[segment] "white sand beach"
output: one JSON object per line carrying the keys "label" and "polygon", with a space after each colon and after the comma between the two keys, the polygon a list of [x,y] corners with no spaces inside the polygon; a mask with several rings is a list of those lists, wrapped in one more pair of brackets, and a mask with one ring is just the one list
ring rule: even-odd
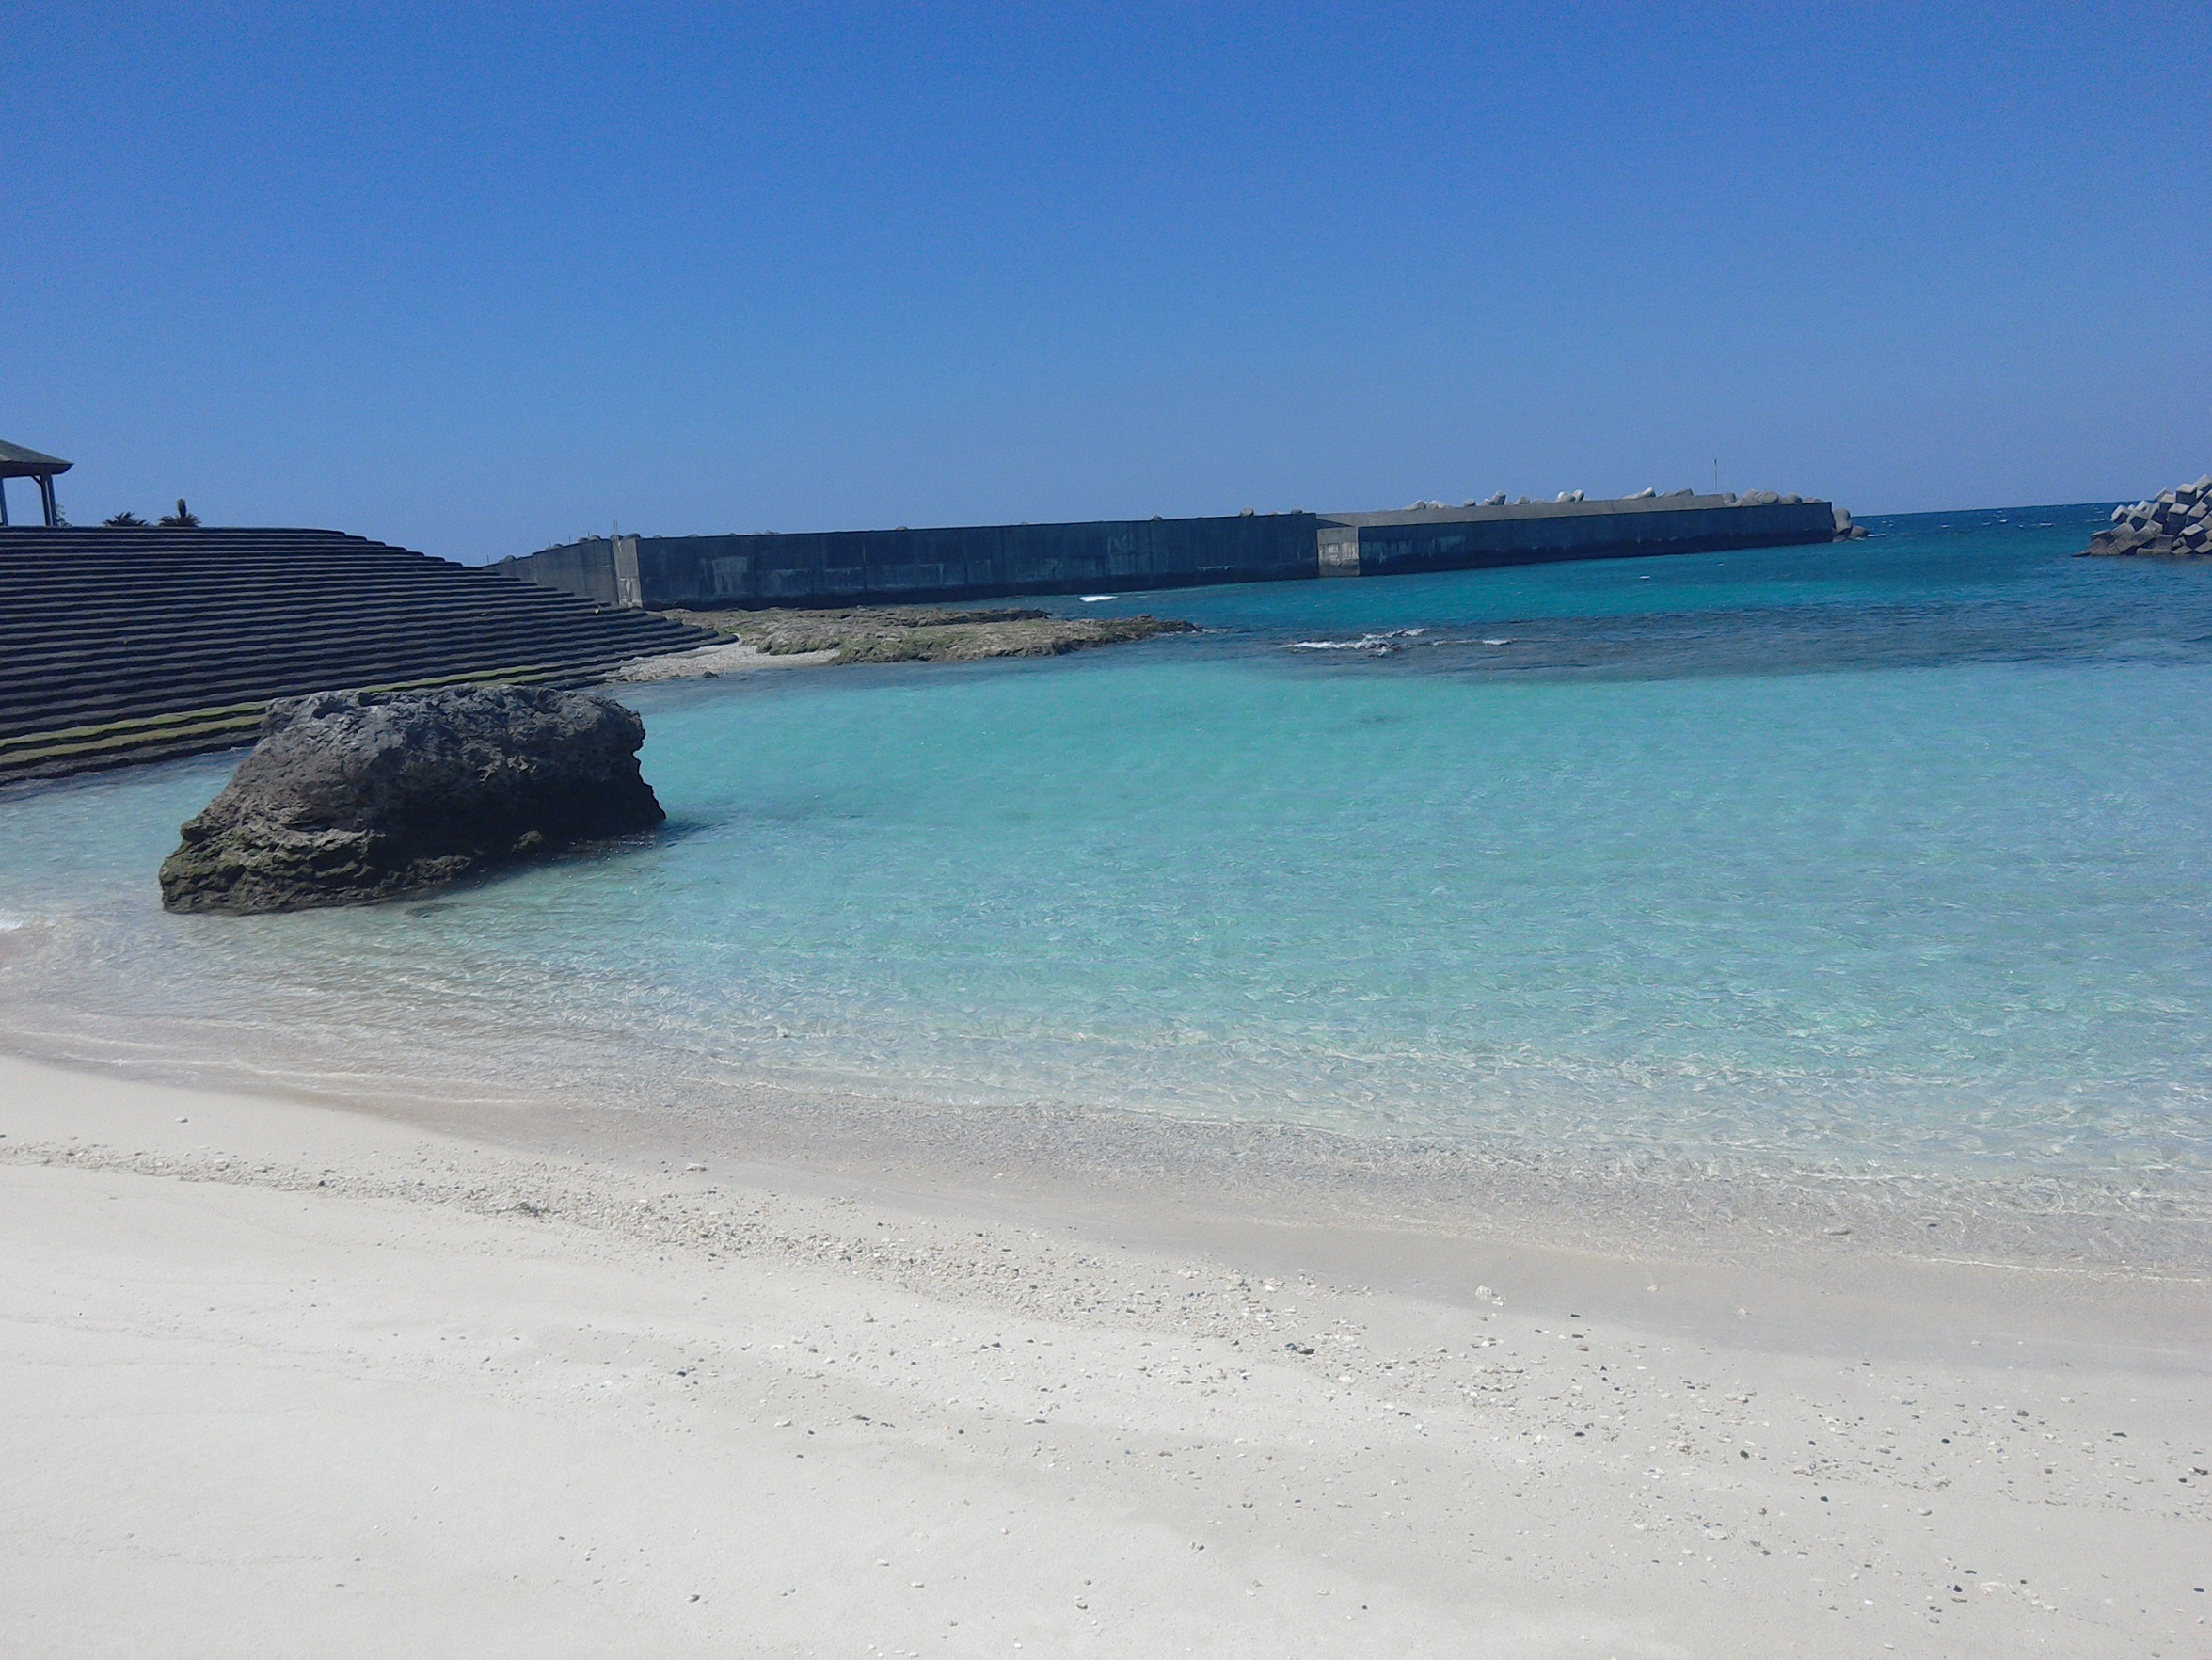
{"label": "white sand beach", "polygon": [[564,1157],[336,1109],[156,1085],[0,1060],[0,1390],[11,1429],[0,1450],[0,1648],[14,1655],[566,1654],[2184,1655],[2212,1652],[2212,1438],[2204,1286],[1889,1262],[1782,1276],[1540,1252],[1431,1234],[1278,1226],[1229,1214],[1177,1224],[1057,1216],[1042,1202],[778,1169]]}

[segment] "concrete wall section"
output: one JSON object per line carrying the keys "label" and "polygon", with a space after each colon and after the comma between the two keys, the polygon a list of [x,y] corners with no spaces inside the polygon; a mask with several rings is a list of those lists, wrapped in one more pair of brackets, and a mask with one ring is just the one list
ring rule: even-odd
{"label": "concrete wall section", "polygon": [[1317,560],[1319,575],[1329,577],[1361,575],[1360,526],[1325,519],[1317,530]]}
{"label": "concrete wall section", "polygon": [[1363,576],[1476,568],[1537,563],[1830,542],[1836,532],[1832,506],[1823,502],[1743,505],[1715,503],[1710,505],[1651,507],[1639,510],[1623,503],[1574,503],[1569,506],[1601,510],[1570,512],[1499,509],[1479,517],[1359,516],[1371,520],[1359,525],[1359,570]]}
{"label": "concrete wall section", "polygon": [[652,606],[833,605],[1167,587],[1309,577],[1316,574],[1316,519],[1308,513],[1228,518],[775,535],[640,538],[637,558],[645,604]]}
{"label": "concrete wall section", "polygon": [[533,554],[500,560],[497,567],[505,573],[550,588],[613,606],[617,600],[613,541],[605,538],[591,538],[577,543],[549,549]]}
{"label": "concrete wall section", "polygon": [[937,602],[1002,596],[1165,589],[1191,585],[1472,568],[1557,561],[1827,542],[1838,533],[1831,503],[1776,499],[1741,502],[1684,493],[1673,497],[1488,505],[1320,516],[1307,513],[1125,521],[709,536],[595,538],[501,563],[512,575],[611,605],[665,607],[831,606],[885,602]]}

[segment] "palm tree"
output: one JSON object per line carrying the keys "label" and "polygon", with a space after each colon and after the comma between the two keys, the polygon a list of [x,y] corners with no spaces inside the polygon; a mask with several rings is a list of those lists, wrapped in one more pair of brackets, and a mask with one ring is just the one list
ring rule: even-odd
{"label": "palm tree", "polygon": [[107,528],[144,528],[148,522],[131,511],[126,509],[118,513],[103,522]]}
{"label": "palm tree", "polygon": [[197,528],[200,523],[199,518],[189,511],[184,499],[178,498],[174,514],[163,516],[158,521],[159,526],[167,528]]}

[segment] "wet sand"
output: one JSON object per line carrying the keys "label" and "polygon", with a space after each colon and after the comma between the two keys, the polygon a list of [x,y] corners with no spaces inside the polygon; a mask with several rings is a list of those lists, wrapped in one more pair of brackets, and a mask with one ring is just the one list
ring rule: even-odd
{"label": "wet sand", "polygon": [[0,1061],[0,1377],[12,1428],[1,1453],[0,1648],[21,1654],[392,1652],[1494,1654],[2192,1654],[2212,1647],[2207,1305],[2202,1283],[1816,1254],[1761,1268],[1582,1252],[1406,1224],[1054,1192],[678,1155],[647,1137],[582,1156],[357,1112]]}

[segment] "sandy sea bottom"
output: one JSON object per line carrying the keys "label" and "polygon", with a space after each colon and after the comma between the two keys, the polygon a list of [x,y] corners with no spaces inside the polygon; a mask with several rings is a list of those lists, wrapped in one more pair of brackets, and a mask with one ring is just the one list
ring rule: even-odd
{"label": "sandy sea bottom", "polygon": [[1849,1225],[1896,1245],[2143,1266],[2201,1267],[2212,1198],[2212,1023],[2207,1023],[2212,593],[2204,571],[2072,560],[2096,515],[2047,509],[1883,522],[1856,546],[1127,598],[1078,609],[1190,616],[1207,634],[1049,663],[829,672],[633,690],[670,827],[649,840],[409,904],[261,919],[164,916],[151,873],[231,763],[219,757],[0,795],[0,1041],[22,1052],[436,1112],[491,1109],[566,1134],[701,1135],[886,1165],[906,1157],[1171,1183],[1446,1219],[1479,1211],[1603,1240],[1683,1228],[1799,1240]]}

